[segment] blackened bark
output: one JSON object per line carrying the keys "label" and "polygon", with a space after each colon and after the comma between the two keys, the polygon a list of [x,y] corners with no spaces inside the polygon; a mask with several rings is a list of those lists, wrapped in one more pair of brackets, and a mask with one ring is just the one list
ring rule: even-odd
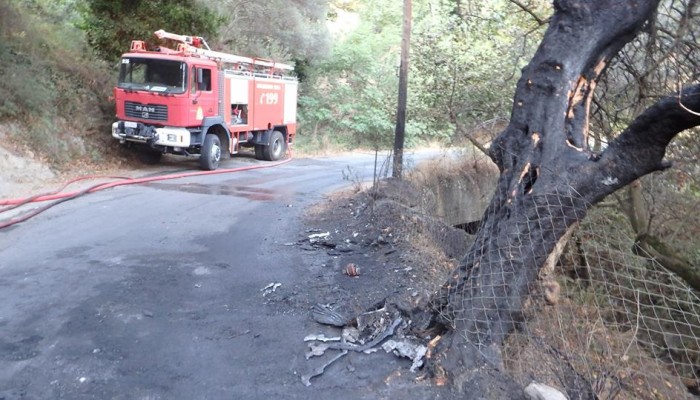
{"label": "blackened bark", "polygon": [[[700,125],[700,115],[686,110],[680,105],[700,113],[700,83],[684,88],[681,95],[677,93],[661,100],[646,110],[638,117],[617,137],[613,140],[597,162],[587,166],[583,173],[588,175],[584,187],[589,186],[586,191],[589,201],[594,203],[616,190],[649,173],[665,169],[671,166],[663,160],[667,146],[678,133],[696,126]],[[616,181],[616,185],[600,185],[604,182]]]}
{"label": "blackened bark", "polygon": [[[539,270],[569,226],[582,219],[590,207],[607,195],[647,173],[664,168],[663,157],[666,146],[678,132],[700,124],[700,117],[684,110],[678,104],[678,96],[671,96],[662,100],[642,114],[599,155],[589,151],[587,137],[589,106],[596,83],[612,57],[637,34],[658,5],[659,0],[559,0],[554,2],[555,11],[540,47],[519,80],[514,98],[510,124],[492,144],[489,154],[501,171],[496,191],[485,214],[475,242],[459,266],[434,299],[434,306],[442,323],[451,328],[450,333],[441,341],[431,362],[434,370],[451,372],[457,386],[464,388],[477,383],[501,369],[500,347],[507,334],[515,329],[521,318],[522,302],[537,278]],[[683,105],[700,111],[700,84],[683,91]],[[521,394],[503,393],[504,398]],[[481,398],[482,394],[472,392],[475,398]]]}

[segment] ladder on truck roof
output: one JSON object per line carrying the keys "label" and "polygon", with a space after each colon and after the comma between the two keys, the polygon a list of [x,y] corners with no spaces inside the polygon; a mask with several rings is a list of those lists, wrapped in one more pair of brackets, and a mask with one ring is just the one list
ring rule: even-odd
{"label": "ladder on truck roof", "polygon": [[[211,50],[203,37],[181,35],[167,32],[161,29],[154,33],[160,39],[169,39],[181,43],[185,50],[191,53],[228,63],[243,63],[283,70],[294,70],[293,66],[287,64],[279,63],[269,60],[265,60],[240,56]],[[206,49],[198,47],[202,44]]]}

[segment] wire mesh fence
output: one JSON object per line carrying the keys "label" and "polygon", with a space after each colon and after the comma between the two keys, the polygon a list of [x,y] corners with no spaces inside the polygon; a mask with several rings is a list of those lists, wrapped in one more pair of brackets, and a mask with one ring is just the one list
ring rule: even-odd
{"label": "wire mesh fence", "polygon": [[[455,288],[446,311],[456,327],[460,318],[502,318],[506,333],[500,349],[500,358],[509,374],[524,386],[534,380],[558,388],[570,398],[631,399],[672,399],[693,398],[697,393],[700,370],[700,296],[686,281],[668,269],[638,245],[626,219],[618,210],[608,207],[591,207],[573,189],[563,192],[535,194],[541,204],[521,219],[511,214],[510,220],[521,222],[499,227],[511,231],[510,240],[493,243],[476,253],[478,259],[488,260],[484,252],[493,251],[512,265],[506,268],[494,268],[501,276],[467,280],[467,284]],[[448,166],[447,170],[460,170],[457,177],[449,183],[444,170],[451,161],[442,160],[439,164],[419,167],[409,175],[414,190],[421,191],[417,214],[422,218],[447,217],[451,206],[466,208],[476,204],[483,210],[485,198],[490,199],[489,185],[496,173],[482,160],[461,157],[460,167]],[[464,238],[419,221],[405,225],[404,238],[409,242],[427,234],[449,257],[463,249]],[[551,240],[553,235],[562,238],[542,269],[536,270],[534,277],[516,273],[521,264],[516,260],[537,257],[533,248]],[[496,335],[494,321],[478,321],[463,332],[465,336]],[[570,211],[582,204],[589,209],[585,218],[578,218],[562,236],[561,216],[580,215]],[[474,231],[475,226],[468,215],[459,215],[446,223]],[[463,196],[446,195],[447,185],[462,184]],[[475,293],[490,293],[490,297],[506,296],[502,299],[473,300]],[[494,314],[492,308],[505,302],[507,306]],[[434,291],[445,281],[435,281]],[[525,280],[522,290],[516,287]]]}
{"label": "wire mesh fence", "polygon": [[577,393],[577,385],[589,384],[599,399],[679,399],[689,397],[689,388],[697,387],[700,347],[700,298],[687,284],[646,254],[633,252],[635,244],[629,233],[620,227],[620,221],[611,221],[605,210],[594,209],[574,229],[555,267],[543,273],[530,289],[522,323],[505,342],[504,361],[508,370],[524,384],[534,380]]}

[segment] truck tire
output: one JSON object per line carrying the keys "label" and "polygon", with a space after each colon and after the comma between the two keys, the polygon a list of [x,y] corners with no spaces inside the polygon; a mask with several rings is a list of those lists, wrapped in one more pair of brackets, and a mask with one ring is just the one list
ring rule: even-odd
{"label": "truck tire", "polygon": [[218,168],[221,157],[221,149],[220,140],[218,136],[214,134],[207,134],[201,148],[200,163],[201,168],[205,170],[214,170]]}
{"label": "truck tire", "polygon": [[278,131],[274,131],[271,135],[269,145],[264,148],[263,154],[265,160],[272,161],[276,161],[280,159],[284,156],[286,149],[286,142],[282,133]]}
{"label": "truck tire", "polygon": [[255,145],[255,158],[258,160],[263,160],[264,158],[264,152],[265,146],[261,145]]}

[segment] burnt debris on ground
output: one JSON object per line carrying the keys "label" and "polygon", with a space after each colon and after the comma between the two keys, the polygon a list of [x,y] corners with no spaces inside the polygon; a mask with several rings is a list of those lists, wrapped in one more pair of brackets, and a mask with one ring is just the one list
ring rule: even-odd
{"label": "burnt debris on ground", "polygon": [[[309,317],[318,323],[335,327],[336,331],[328,336],[313,334],[307,336],[309,348],[305,358],[309,359],[309,373],[302,376],[304,385],[311,385],[312,379],[321,375],[328,366],[340,359],[349,351],[368,353],[378,351],[392,353],[407,360],[404,369],[419,374],[407,374],[407,379],[420,380],[425,377],[419,371],[428,348],[423,343],[430,341],[430,337],[416,337],[415,332],[427,327],[428,321],[416,320],[414,310],[427,308],[431,296],[458,262],[457,258],[466,251],[471,239],[464,231],[448,226],[438,217],[430,214],[425,205],[429,203],[411,183],[389,179],[365,191],[349,190],[333,194],[308,212],[306,218],[306,229],[294,245],[299,246],[316,274],[309,295]],[[335,356],[324,363],[313,359],[322,355],[333,349]]]}

